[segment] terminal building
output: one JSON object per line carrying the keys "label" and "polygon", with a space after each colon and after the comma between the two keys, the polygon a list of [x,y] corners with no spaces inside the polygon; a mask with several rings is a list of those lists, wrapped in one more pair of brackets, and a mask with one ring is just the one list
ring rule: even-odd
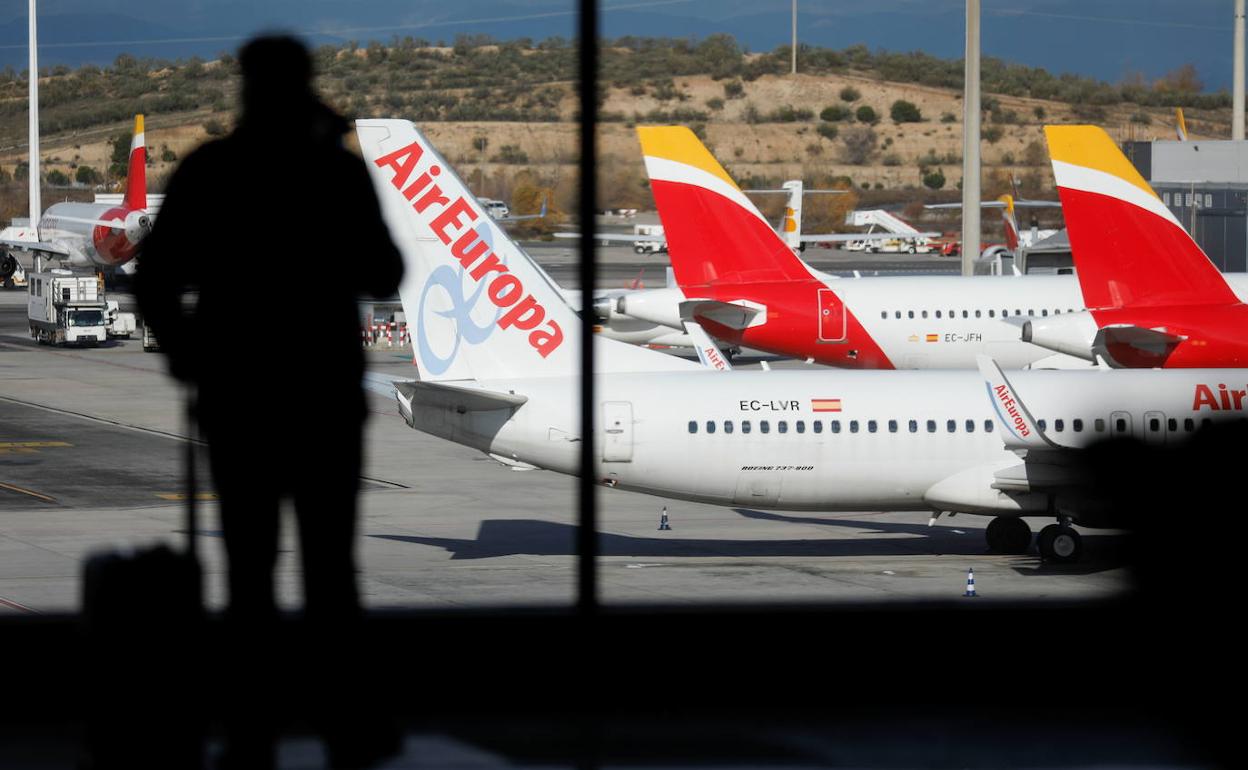
{"label": "terminal building", "polygon": [[1124,153],[1215,264],[1224,272],[1248,272],[1248,141],[1174,141],[1130,142],[1124,143]]}

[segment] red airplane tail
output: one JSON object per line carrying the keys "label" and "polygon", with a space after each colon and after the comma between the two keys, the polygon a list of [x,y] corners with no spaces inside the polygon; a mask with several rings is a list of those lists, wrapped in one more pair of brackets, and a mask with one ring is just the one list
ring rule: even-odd
{"label": "red airplane tail", "polygon": [[1238,299],[1216,267],[1104,131],[1096,126],[1046,126],[1045,130],[1072,251],[1086,305],[1091,309],[1177,305],[1237,303]]}
{"label": "red airplane tail", "polygon": [[806,279],[812,275],[691,130],[680,126],[637,128],[677,283],[683,287],[720,283],[747,283]]}
{"label": "red airplane tail", "polygon": [[146,179],[146,155],[143,114],[135,116],[135,123],[128,163],[126,185],[124,195],[124,205],[130,210],[145,210],[147,206]]}

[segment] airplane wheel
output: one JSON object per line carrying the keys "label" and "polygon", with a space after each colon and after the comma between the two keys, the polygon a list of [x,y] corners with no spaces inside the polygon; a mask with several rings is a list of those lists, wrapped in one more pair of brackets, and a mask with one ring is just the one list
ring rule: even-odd
{"label": "airplane wheel", "polygon": [[1052,524],[1042,529],[1039,535],[1038,542],[1041,558],[1045,561],[1057,563],[1074,563],[1080,559],[1082,551],[1081,537],[1073,528],[1057,524]]}
{"label": "airplane wheel", "polygon": [[986,538],[990,550],[997,553],[1014,554],[1021,554],[1026,552],[1031,542],[1031,530],[1025,521],[1018,517],[996,517],[989,524],[986,531]]}

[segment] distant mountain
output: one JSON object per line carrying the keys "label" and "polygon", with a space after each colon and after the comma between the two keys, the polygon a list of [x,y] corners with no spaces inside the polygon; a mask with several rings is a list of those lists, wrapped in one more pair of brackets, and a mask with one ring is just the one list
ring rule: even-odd
{"label": "distant mountain", "polygon": [[[40,18],[41,66],[109,63],[120,53],[164,58],[209,57],[237,48],[245,37],[263,29],[297,29],[313,42],[388,40],[396,34],[450,42],[459,34],[487,34],[499,39],[572,37],[575,26],[571,0],[462,0],[453,6],[429,0],[268,0],[262,3],[233,0],[170,0],[143,8],[142,18],[133,18],[134,0],[47,0]],[[986,8],[983,18],[984,54],[1059,72],[1070,72],[1115,82],[1136,71],[1152,78],[1188,62],[1196,66],[1209,90],[1230,87],[1230,4],[1222,0],[1185,0],[1182,4],[1160,0],[1015,0],[1009,9]],[[962,0],[934,0],[925,4],[878,0],[867,5],[800,2],[799,31],[803,43],[838,48],[858,44],[898,51],[921,50],[943,57],[960,58],[963,50],[964,21]],[[698,0],[652,3],[604,1],[603,31],[606,36],[704,37],[717,31],[732,34],[751,51],[770,50],[789,41],[788,0]],[[25,67],[26,20],[24,14],[0,23],[0,66]]]}

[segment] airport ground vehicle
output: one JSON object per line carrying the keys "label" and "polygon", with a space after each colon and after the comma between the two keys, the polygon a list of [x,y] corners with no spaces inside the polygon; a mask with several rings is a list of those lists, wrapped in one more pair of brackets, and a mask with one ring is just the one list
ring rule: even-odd
{"label": "airport ground vehicle", "polygon": [[84,274],[62,269],[30,274],[28,281],[28,318],[32,337],[43,344],[96,345],[106,341],[108,334],[108,308],[99,279],[94,273]]}
{"label": "airport ground vehicle", "polygon": [[[663,253],[667,251],[667,240],[639,240],[633,243],[633,251],[638,254],[650,254]],[[634,235],[662,238],[664,232],[662,225],[656,225],[636,224],[634,228]]]}
{"label": "airport ground vehicle", "polygon": [[[784,510],[905,510],[993,515],[986,534],[990,548],[1007,552],[1026,551],[1032,541],[1026,515],[1056,520],[1039,533],[1039,550],[1046,560],[1075,561],[1081,553],[1081,536],[1069,525],[1116,526],[1078,468],[1078,450],[1105,438],[1128,436],[1151,442],[1181,441],[1206,423],[1240,419],[1248,403],[1222,408],[1192,400],[1213,382],[1248,383],[1248,370],[1021,372],[1009,377],[987,356],[977,358],[977,371],[899,372],[809,370],[722,372],[611,340],[599,340],[596,352],[595,476],[602,484],[676,499]],[[401,298],[418,331],[414,351],[419,379],[392,381],[401,417],[416,429],[481,450],[507,466],[578,473],[582,442],[577,399],[581,324],[572,310],[519,247],[484,214],[464,185],[409,121],[359,120],[356,131],[387,222],[406,262]],[[409,201],[421,193],[447,202],[417,213]]]}
{"label": "airport ground vehicle", "polygon": [[129,339],[136,330],[136,318],[134,313],[121,311],[116,300],[106,299],[107,334],[110,339]]}

